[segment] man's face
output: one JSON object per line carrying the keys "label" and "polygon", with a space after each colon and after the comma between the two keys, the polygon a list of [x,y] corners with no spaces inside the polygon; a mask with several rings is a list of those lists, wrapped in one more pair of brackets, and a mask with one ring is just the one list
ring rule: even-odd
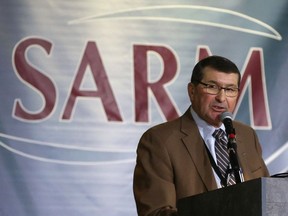
{"label": "man's face", "polygon": [[[236,105],[237,97],[227,97],[223,88],[218,94],[214,95],[210,94],[206,92],[205,85],[200,84],[196,85],[190,83],[188,86],[188,91],[191,103],[194,110],[198,115],[198,116],[204,120],[209,124],[215,127],[219,127],[221,125],[220,114],[227,111],[232,113]],[[225,73],[214,69],[209,67],[205,67],[203,72],[204,76],[201,82],[208,84],[216,85],[221,87],[238,88],[238,74],[234,73]]]}

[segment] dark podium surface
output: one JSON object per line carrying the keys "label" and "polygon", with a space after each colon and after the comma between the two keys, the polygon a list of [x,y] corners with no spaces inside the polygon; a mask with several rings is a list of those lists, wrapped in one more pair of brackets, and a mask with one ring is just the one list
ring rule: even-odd
{"label": "dark podium surface", "polygon": [[189,197],[178,200],[177,205],[179,216],[228,216],[288,216],[288,178],[259,178],[224,188]]}

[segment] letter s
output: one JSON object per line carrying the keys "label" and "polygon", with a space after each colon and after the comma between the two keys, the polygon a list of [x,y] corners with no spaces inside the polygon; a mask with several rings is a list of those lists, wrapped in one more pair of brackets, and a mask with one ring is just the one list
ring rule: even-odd
{"label": "letter s", "polygon": [[19,79],[28,86],[41,95],[44,102],[41,109],[36,112],[30,111],[24,107],[23,103],[19,98],[15,100],[13,111],[13,117],[23,120],[41,120],[47,117],[52,111],[55,105],[56,99],[56,89],[53,83],[50,78],[42,73],[34,67],[30,65],[26,54],[28,47],[36,45],[42,47],[49,55],[52,45],[49,41],[43,39],[35,38],[28,38],[18,43],[14,51],[13,59],[14,63],[15,72]]}

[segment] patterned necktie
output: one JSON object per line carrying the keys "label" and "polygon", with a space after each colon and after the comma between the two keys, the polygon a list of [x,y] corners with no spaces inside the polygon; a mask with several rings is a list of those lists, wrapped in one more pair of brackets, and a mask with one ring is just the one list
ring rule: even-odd
{"label": "patterned necktie", "polygon": [[233,173],[234,172],[229,172],[230,170],[229,168],[230,164],[229,155],[227,149],[227,142],[225,138],[225,132],[221,129],[216,129],[212,135],[214,138],[215,136],[215,151],[217,160],[217,164],[220,171],[224,179],[226,180],[227,184],[227,185],[231,185],[236,184],[235,177]]}

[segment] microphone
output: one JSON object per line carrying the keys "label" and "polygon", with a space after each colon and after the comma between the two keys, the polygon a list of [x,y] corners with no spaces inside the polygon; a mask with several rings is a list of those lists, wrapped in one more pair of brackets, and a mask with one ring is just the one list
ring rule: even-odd
{"label": "microphone", "polygon": [[231,168],[234,173],[236,183],[240,183],[244,181],[244,178],[239,165],[237,155],[237,150],[236,137],[235,128],[233,127],[232,118],[232,113],[228,112],[224,112],[220,115],[220,119],[223,123],[225,127],[226,134],[228,139],[227,147],[230,160]]}
{"label": "microphone", "polygon": [[224,112],[220,115],[220,119],[223,123],[225,127],[226,134],[228,139],[228,152],[229,150],[229,143],[232,148],[231,150],[235,151],[235,154],[237,149],[236,141],[236,137],[235,130],[233,126],[232,119],[232,113],[228,112]]}
{"label": "microphone", "polygon": [[223,112],[220,116],[220,120],[222,121],[225,126],[226,133],[229,139],[229,135],[231,134],[234,134],[235,137],[235,130],[232,123],[232,114],[229,112]]}

